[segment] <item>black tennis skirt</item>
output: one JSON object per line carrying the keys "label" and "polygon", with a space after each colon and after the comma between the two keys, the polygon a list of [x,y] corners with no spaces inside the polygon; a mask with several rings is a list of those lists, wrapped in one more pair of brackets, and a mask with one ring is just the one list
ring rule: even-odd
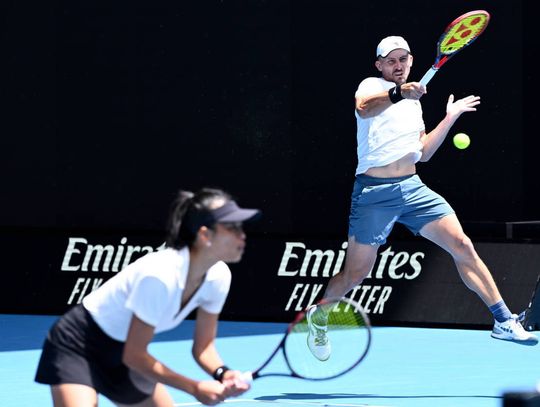
{"label": "black tennis skirt", "polygon": [[71,383],[90,386],[98,392],[113,401],[124,404],[133,404],[143,401],[153,393],[156,383],[144,376],[127,367],[122,361],[124,343],[113,339],[104,333],[84,307],[80,304],[72,308],[56,322],[50,330],[44,343],[35,378],[35,382],[51,385]]}

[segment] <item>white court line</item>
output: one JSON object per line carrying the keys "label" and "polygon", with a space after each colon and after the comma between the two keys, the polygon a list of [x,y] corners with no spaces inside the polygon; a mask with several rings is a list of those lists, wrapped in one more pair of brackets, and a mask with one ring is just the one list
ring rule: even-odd
{"label": "white court line", "polygon": [[[333,403],[302,401],[285,400],[281,399],[275,400],[266,400],[244,399],[236,399],[232,400],[226,400],[222,403],[234,404],[235,403],[262,403],[275,404],[275,403],[291,405],[306,405],[322,407],[390,407],[388,406],[379,406],[368,404]],[[200,406],[204,404],[197,402],[188,402],[186,403],[175,403],[174,406],[177,407]]]}

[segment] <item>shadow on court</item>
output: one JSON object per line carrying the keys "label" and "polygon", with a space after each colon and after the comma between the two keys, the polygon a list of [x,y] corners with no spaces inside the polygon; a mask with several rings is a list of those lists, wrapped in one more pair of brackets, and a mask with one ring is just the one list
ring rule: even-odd
{"label": "shadow on court", "polygon": [[358,400],[365,399],[436,399],[501,399],[503,398],[498,396],[476,395],[398,395],[388,396],[372,394],[358,394],[336,393],[320,394],[322,393],[282,393],[279,395],[271,395],[255,397],[254,400],[261,401],[295,400],[336,400],[353,399],[357,402]]}

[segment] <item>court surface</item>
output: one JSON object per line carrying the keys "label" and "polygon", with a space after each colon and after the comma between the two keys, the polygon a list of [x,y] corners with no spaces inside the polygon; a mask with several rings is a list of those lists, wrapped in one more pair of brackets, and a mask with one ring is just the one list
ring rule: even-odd
{"label": "court surface", "polygon": [[[221,405],[236,406],[364,406],[437,407],[460,406],[489,407],[502,406],[502,395],[508,391],[532,391],[540,381],[540,346],[528,347],[491,339],[487,330],[375,327],[372,347],[366,359],[354,370],[339,378],[322,382],[311,382],[287,378],[262,378],[256,381],[250,391],[237,399],[232,399]],[[42,341],[47,330],[57,317],[53,316],[0,315],[0,407],[51,406],[48,387],[35,383],[33,379]],[[267,358],[282,336],[286,324],[274,323],[245,323],[222,321],[220,325],[217,347],[228,365],[239,370],[254,369]],[[193,321],[186,321],[175,330],[158,336],[151,346],[151,352],[170,367],[195,378],[208,378],[191,359],[190,344]],[[198,406],[196,399],[172,388],[171,393],[177,406]],[[283,360],[279,359],[270,365],[275,370],[283,370]],[[100,398],[100,406],[114,406],[111,402]]]}

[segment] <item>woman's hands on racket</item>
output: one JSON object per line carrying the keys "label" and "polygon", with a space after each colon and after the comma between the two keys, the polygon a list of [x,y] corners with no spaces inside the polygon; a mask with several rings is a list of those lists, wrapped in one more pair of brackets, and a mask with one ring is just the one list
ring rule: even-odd
{"label": "woman's hands on racket", "polygon": [[198,382],[193,396],[200,402],[205,405],[216,405],[231,397],[236,397],[244,393],[251,388],[250,384],[242,380],[242,372],[230,370],[224,376],[223,383],[216,380],[206,380]]}
{"label": "woman's hands on racket", "polygon": [[229,370],[224,374],[223,383],[226,389],[226,393],[227,397],[235,397],[240,395],[244,393],[250,389],[251,385],[249,381],[246,381],[243,373],[239,371],[235,370]]}
{"label": "woman's hands on racket", "polygon": [[227,398],[226,391],[226,387],[221,382],[214,380],[204,380],[196,383],[195,389],[193,395],[198,401],[205,405],[214,405],[218,404],[223,401]]}

